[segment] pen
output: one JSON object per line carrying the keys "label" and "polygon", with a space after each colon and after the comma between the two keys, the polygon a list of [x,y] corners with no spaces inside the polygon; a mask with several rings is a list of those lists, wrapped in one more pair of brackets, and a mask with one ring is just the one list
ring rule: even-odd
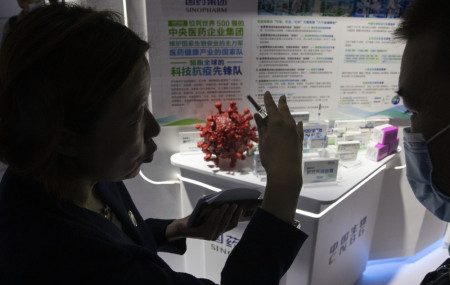
{"label": "pen", "polygon": [[260,115],[261,115],[263,119],[264,118],[268,116],[267,112],[258,104],[257,103],[253,98],[251,95],[247,95],[247,98],[255,108]]}

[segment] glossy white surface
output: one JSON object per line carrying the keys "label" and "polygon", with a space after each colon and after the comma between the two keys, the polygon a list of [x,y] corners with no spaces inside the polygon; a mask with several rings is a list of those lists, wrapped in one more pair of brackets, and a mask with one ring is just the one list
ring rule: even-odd
{"label": "glossy white surface", "polygon": [[[337,182],[329,182],[309,184],[305,184],[301,192],[300,196],[320,201],[324,203],[331,203],[337,200],[343,195],[392,159],[396,154],[391,155],[378,162],[372,161],[365,158],[365,152],[359,152],[355,167],[345,167],[341,162],[338,171]],[[204,154],[200,152],[193,152],[189,153],[177,153],[171,156],[171,163],[176,166],[194,171],[200,173],[232,181],[238,181],[251,187],[257,185],[264,187],[266,182],[253,173],[253,160],[251,156],[244,160],[239,160],[235,168],[228,167],[225,161],[220,163],[220,169],[211,162],[206,162],[203,160]],[[305,159],[309,158],[310,154],[304,154]]]}
{"label": "glossy white surface", "polygon": [[442,246],[442,240],[439,241],[420,252],[410,257],[401,259],[389,259],[377,261],[369,261],[365,270],[360,280],[353,285],[419,285],[425,275],[429,272],[434,270],[449,257],[448,249]]}

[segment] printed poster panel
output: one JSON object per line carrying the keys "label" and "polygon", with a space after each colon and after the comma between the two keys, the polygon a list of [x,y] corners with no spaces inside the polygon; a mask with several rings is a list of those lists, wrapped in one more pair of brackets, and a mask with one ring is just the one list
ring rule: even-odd
{"label": "printed poster panel", "polygon": [[406,117],[405,110],[396,93],[399,70],[404,44],[394,38],[392,34],[410,1],[382,0],[378,1],[346,0],[247,0],[156,0],[147,2],[148,37],[152,47],[150,51],[152,110],[161,125],[182,125],[203,122],[207,116],[217,112],[214,103],[221,100],[224,111],[228,108],[229,101],[236,101],[240,113],[246,108],[256,112],[245,97],[249,93],[263,106],[263,93],[268,90],[277,98],[282,95],[286,95],[292,111],[308,111],[311,119],[357,119],[373,117]]}

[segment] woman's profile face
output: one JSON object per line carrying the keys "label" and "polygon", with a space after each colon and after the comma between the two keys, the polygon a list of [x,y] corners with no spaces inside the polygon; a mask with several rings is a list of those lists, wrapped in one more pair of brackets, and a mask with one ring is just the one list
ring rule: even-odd
{"label": "woman's profile face", "polygon": [[96,124],[92,133],[86,137],[80,137],[75,160],[81,175],[93,180],[117,181],[136,176],[139,172],[142,163],[152,161],[153,155],[157,148],[152,138],[158,135],[160,131],[159,125],[148,109],[148,100],[150,81],[150,74],[147,60],[143,57],[136,71],[127,81],[117,94],[112,95],[104,113]]}

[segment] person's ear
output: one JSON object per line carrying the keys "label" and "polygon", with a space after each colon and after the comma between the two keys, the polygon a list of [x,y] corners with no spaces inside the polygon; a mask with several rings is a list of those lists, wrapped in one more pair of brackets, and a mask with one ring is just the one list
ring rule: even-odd
{"label": "person's ear", "polygon": [[57,150],[59,154],[70,157],[73,157],[77,155],[77,139],[78,135],[73,131],[67,129],[63,129],[61,133],[59,141]]}

